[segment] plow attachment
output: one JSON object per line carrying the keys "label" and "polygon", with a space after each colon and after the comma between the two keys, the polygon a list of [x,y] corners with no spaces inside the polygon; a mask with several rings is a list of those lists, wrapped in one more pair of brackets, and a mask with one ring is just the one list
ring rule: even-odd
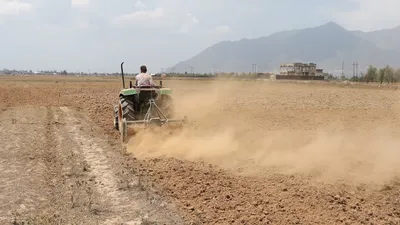
{"label": "plow attachment", "polygon": [[180,128],[187,123],[187,119],[186,115],[183,119],[172,119],[168,118],[165,114],[157,105],[153,99],[149,99],[149,107],[146,113],[143,118],[144,119],[138,120],[127,120],[125,117],[121,119],[119,130],[121,134],[121,138],[122,142],[126,142],[128,138],[129,134],[129,128],[134,130],[139,129],[144,129],[154,127],[179,128]]}

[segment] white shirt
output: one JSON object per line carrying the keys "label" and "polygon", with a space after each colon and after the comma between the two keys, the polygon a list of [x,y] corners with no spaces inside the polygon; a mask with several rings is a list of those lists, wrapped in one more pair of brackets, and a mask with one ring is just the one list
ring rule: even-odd
{"label": "white shirt", "polygon": [[135,79],[136,79],[138,87],[139,86],[150,86],[155,85],[152,79],[152,76],[150,74],[146,73],[141,73],[137,75],[136,75]]}

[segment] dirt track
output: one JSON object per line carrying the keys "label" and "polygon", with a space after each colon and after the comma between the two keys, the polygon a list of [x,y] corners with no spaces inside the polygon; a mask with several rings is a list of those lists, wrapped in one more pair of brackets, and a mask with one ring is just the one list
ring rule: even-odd
{"label": "dirt track", "polygon": [[398,151],[399,99],[398,91],[392,88],[336,87],[329,85],[262,83],[246,82],[246,88],[240,87],[238,81],[225,84],[202,81],[167,81],[163,83],[176,89],[174,96],[179,109],[178,116],[187,115],[194,121],[190,127],[173,135],[141,133],[125,149],[119,144],[118,133],[112,129],[112,109],[120,84],[119,80],[74,78],[2,78],[0,88],[1,128],[0,132],[1,148],[0,178],[3,182],[0,186],[0,222],[31,218],[36,221],[48,220],[48,224],[62,223],[95,224],[99,222],[106,224],[118,224],[136,221],[147,214],[149,221],[162,221],[167,224],[394,224],[400,224],[399,192],[400,155]]}
{"label": "dirt track", "polygon": [[167,203],[161,200],[156,195],[147,193],[138,179],[129,168],[124,167],[124,158],[115,152],[113,146],[104,138],[93,130],[84,115],[67,107],[37,107],[26,106],[7,108],[1,115],[1,142],[6,144],[2,146],[1,153],[2,158],[0,174],[2,182],[0,204],[1,224],[10,223],[15,220],[19,222],[32,221],[38,224],[68,224],[72,223],[85,224],[138,224],[143,221],[165,222],[169,224],[177,224],[182,223],[171,208],[167,210]]}

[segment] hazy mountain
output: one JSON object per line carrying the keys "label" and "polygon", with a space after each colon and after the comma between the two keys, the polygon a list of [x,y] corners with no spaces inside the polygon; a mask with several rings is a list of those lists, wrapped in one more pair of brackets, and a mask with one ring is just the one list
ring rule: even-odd
{"label": "hazy mountain", "polygon": [[[381,66],[388,64],[395,66],[400,66],[400,62],[398,60],[400,53],[395,51],[390,48],[383,48],[381,44],[376,44],[374,37],[380,35],[350,31],[345,29],[333,22],[316,27],[296,30],[279,32],[266,37],[254,39],[244,39],[237,41],[223,41],[208,48],[188,60],[180,62],[174,66],[176,72],[191,72],[191,67],[193,67],[195,72],[208,73],[213,71],[234,72],[252,72],[252,64],[257,64],[259,71],[279,71],[279,67],[281,63],[299,62],[315,62],[319,68],[323,68],[327,72],[331,72],[334,70],[340,71],[342,67],[342,62],[345,61],[345,71],[348,76],[352,76],[352,63],[357,60],[359,64],[359,71],[361,71],[370,64]],[[370,35],[371,38],[363,37]]]}
{"label": "hazy mountain", "polygon": [[383,49],[392,50],[400,52],[400,26],[390,29],[384,29],[370,32],[354,31],[352,32],[355,34],[360,37],[370,41],[377,45],[379,47]]}

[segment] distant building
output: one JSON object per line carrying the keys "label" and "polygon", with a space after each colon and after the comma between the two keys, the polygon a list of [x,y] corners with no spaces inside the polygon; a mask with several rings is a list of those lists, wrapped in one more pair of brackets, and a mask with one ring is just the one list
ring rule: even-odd
{"label": "distant building", "polygon": [[324,76],[324,74],[323,69],[316,69],[315,77],[316,76]]}
{"label": "distant building", "polygon": [[323,76],[323,69],[317,69],[315,63],[301,63],[297,62],[295,63],[285,64],[281,64],[280,69],[280,75],[297,76]]}
{"label": "distant building", "polygon": [[305,63],[295,62],[297,63],[281,64],[280,69],[280,73],[275,76],[275,79],[280,80],[324,80],[324,76],[323,69],[317,69],[316,64],[314,63]]}

